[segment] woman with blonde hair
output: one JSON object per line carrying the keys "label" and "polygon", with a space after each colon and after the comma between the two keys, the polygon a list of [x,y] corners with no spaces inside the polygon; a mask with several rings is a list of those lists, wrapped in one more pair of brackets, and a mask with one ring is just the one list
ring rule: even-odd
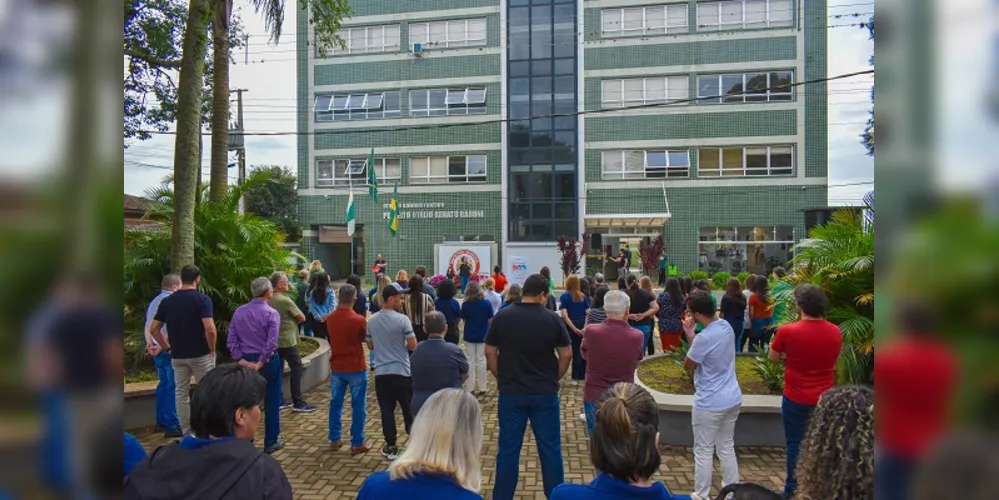
{"label": "woman with blonde hair", "polygon": [[466,389],[477,394],[484,394],[487,390],[485,347],[485,337],[494,314],[492,306],[485,298],[481,286],[475,282],[470,282],[466,291],[465,299],[461,307],[461,317],[464,322],[464,337],[465,347],[469,364],[469,375],[466,381]]}
{"label": "woman with blonde hair", "polygon": [[433,498],[439,500],[470,500],[483,498],[477,493],[481,487],[481,464],[480,459],[483,440],[483,428],[479,403],[474,397],[460,389],[448,388],[435,392],[426,402],[415,419],[406,450],[389,467],[387,471],[378,472],[368,477],[362,485],[357,496],[358,500],[368,500],[408,498]]}
{"label": "woman with blonde hair", "polygon": [[560,314],[569,331],[573,351],[571,377],[573,381],[581,381],[585,379],[586,363],[581,354],[582,330],[585,325],[586,313],[590,306],[589,298],[582,294],[579,276],[574,274],[568,277],[565,284],[566,290],[559,298]]}
{"label": "woman with blonde hair", "polygon": [[409,276],[407,271],[401,268],[397,273],[395,282],[393,285],[400,291],[404,291],[408,290],[409,286]]}
{"label": "woman with blonde hair", "polygon": [[484,295],[485,299],[492,305],[494,314],[498,312],[502,305],[504,299],[495,291],[496,283],[493,278],[489,278],[483,281]]}
{"label": "woman with blonde hair", "polygon": [[321,261],[317,259],[312,261],[309,267],[309,273],[310,279],[317,274],[325,273]]}
{"label": "woman with blonde hair", "polygon": [[501,309],[508,307],[512,304],[521,301],[523,297],[522,292],[522,286],[518,284],[513,284],[509,286],[506,295],[505,300],[501,307]]}

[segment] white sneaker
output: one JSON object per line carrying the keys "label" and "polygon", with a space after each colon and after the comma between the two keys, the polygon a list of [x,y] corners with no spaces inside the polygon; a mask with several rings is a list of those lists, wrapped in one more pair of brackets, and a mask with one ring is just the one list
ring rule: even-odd
{"label": "white sneaker", "polygon": [[580,419],[584,422],[586,422],[586,416],[585,412],[580,414]]}

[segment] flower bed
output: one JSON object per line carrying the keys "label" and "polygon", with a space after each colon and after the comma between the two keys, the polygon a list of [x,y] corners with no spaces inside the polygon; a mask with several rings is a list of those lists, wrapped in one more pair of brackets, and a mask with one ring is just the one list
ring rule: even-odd
{"label": "flower bed", "polygon": [[[691,379],[680,364],[671,358],[666,356],[653,359],[641,364],[638,370],[638,376],[646,386],[659,392],[683,395],[693,395],[694,387]],[[756,368],[757,360],[756,356],[737,356],[736,361],[736,373],[739,384],[744,394],[755,395],[772,395],[776,392],[768,388],[763,378]]]}

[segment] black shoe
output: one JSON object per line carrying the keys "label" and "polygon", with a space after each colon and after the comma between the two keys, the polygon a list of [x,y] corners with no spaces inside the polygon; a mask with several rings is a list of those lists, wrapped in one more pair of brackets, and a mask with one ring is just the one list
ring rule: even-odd
{"label": "black shoe", "polygon": [[154,431],[157,432],[165,432],[167,429],[161,425],[160,424],[156,424],[154,427]]}
{"label": "black shoe", "polygon": [[279,406],[279,410],[282,410],[292,408],[294,406],[292,402],[288,400],[284,400],[286,401],[282,401],[281,405]]}
{"label": "black shoe", "polygon": [[178,427],[173,429],[168,429],[164,431],[164,438],[182,438],[184,434],[182,429]]}
{"label": "black shoe", "polygon": [[277,451],[283,449],[287,444],[283,441],[279,440],[274,444],[268,447],[265,447],[264,452],[267,454],[272,454]]}
{"label": "black shoe", "polygon": [[398,446],[391,446],[385,445],[380,451],[382,455],[391,461],[398,459],[399,454],[399,450]]}
{"label": "black shoe", "polygon": [[294,413],[295,412],[307,413],[314,412],[318,409],[313,405],[309,404],[303,401],[299,404],[294,405],[292,409]]}

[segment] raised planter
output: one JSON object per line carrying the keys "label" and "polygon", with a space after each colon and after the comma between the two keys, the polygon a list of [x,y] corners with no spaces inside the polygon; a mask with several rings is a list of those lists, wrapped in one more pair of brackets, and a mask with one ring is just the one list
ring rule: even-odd
{"label": "raised planter", "polygon": [[[781,396],[765,395],[743,395],[744,400],[736,425],[734,439],[736,446],[785,446],[781,411]],[[654,397],[659,409],[660,444],[686,446],[693,446],[692,417],[693,396],[664,393],[651,389],[640,380],[636,370],[635,383],[647,390]],[[646,358],[643,362],[664,356],[659,355]]]}
{"label": "raised planter", "polygon": [[[155,415],[155,392],[158,381],[125,384],[124,391],[124,430],[154,426],[156,422]],[[311,338],[319,344],[319,348],[314,352],[303,359],[302,391],[307,391],[323,383],[330,375],[329,361],[330,351],[328,341],[316,338]],[[286,363],[282,380],[283,394],[286,399],[290,399],[290,370]],[[192,376],[190,383],[193,389],[196,384]]]}

